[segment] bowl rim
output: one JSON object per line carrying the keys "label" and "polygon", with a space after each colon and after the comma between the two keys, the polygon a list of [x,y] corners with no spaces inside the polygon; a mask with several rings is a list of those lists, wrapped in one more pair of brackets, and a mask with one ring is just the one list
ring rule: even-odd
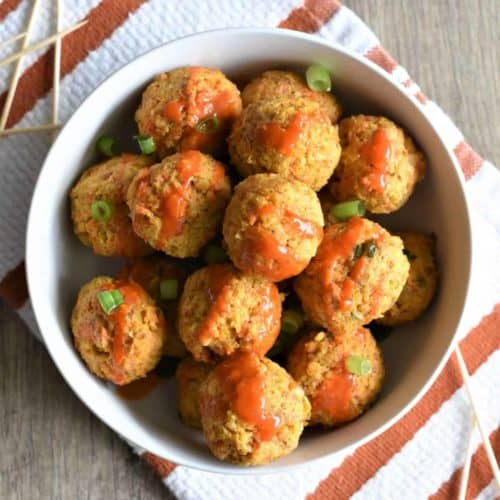
{"label": "bowl rim", "polygon": [[[360,64],[366,66],[385,80],[403,96],[415,113],[419,113],[430,129],[432,129],[448,157],[458,178],[459,186],[464,203],[465,221],[468,238],[464,245],[468,257],[465,288],[461,313],[458,317],[455,330],[449,345],[428,380],[408,403],[391,418],[359,440],[339,450],[328,452],[300,463],[276,466],[272,463],[262,467],[243,468],[222,463],[220,467],[202,464],[195,458],[184,458],[180,460],[175,451],[171,457],[166,457],[163,450],[151,443],[146,450],[179,465],[207,472],[235,475],[265,475],[286,472],[308,465],[338,454],[347,454],[377,437],[395,424],[417,404],[433,384],[448,360],[458,341],[458,335],[461,330],[466,305],[469,300],[473,255],[472,232],[470,211],[465,190],[465,178],[456,158],[422,108],[420,103],[410,97],[403,89],[387,72],[371,61],[340,44],[315,34],[309,34],[288,29],[278,28],[237,27],[235,28],[217,28],[187,35],[169,41],[147,51],[125,64],[101,81],[81,103],[64,125],[62,131],[74,120],[78,118],[78,111],[105,85],[119,76],[126,67],[156,51],[161,52],[164,47],[181,43],[186,39],[212,37],[219,34],[232,35],[244,34],[257,36],[261,35],[300,39],[306,42],[317,44],[338,52]],[[73,392],[88,409],[106,425],[135,447],[142,449],[142,445],[135,444],[132,437],[123,432],[115,422],[111,422],[79,389],[67,374],[63,364],[53,352],[51,342],[47,342],[41,312],[36,298],[33,294],[36,271],[33,267],[31,256],[36,252],[36,240],[33,235],[36,222],[36,208],[42,195],[41,180],[47,173],[53,151],[59,144],[61,133],[50,147],[41,168],[34,189],[27,220],[25,260],[26,264],[26,275],[29,294],[36,321],[49,354],[60,373]]]}

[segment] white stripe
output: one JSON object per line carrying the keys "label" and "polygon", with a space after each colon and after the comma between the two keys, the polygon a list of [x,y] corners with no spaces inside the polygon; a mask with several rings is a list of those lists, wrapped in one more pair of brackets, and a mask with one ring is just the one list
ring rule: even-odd
{"label": "white stripe", "polygon": [[429,119],[440,133],[441,137],[448,148],[453,149],[463,140],[463,135],[451,120],[439,106],[433,101],[428,101],[424,109]]}
{"label": "white stripe", "polygon": [[334,17],[320,29],[319,34],[327,39],[332,40],[357,53],[363,55],[372,48],[380,44],[379,40],[363,21],[347,7],[342,6],[336,13]]}
{"label": "white stripe", "polygon": [[293,472],[251,477],[237,476],[225,476],[197,471],[184,467],[177,467],[164,481],[177,497],[183,500],[243,499],[248,500],[303,500],[307,494],[314,490],[317,484],[329,474],[332,468],[340,465],[343,459],[342,454],[328,459],[319,461],[309,465],[301,467]]}
{"label": "white stripe", "polygon": [[[55,32],[53,4],[53,0],[42,0],[38,9],[35,22],[30,39],[30,45],[39,40]],[[8,20],[0,25],[0,41],[18,33],[24,31],[27,20],[28,7],[30,2],[23,2],[19,8],[9,16]],[[86,16],[90,10],[98,4],[101,0],[80,0],[77,2],[71,2],[71,8],[64,9],[61,24],[63,29],[75,24],[79,20]],[[10,80],[9,76],[12,69],[8,66],[0,68],[0,92],[3,92],[8,86]],[[23,71],[32,64],[48,50],[49,48],[29,54],[24,57],[22,67]],[[0,60],[15,50],[19,48],[19,45],[13,44],[8,47],[3,47],[0,51]]]}
{"label": "white stripe", "polygon": [[491,500],[500,498],[500,490],[497,485],[495,480],[493,480],[484,488],[483,488],[476,498],[476,500]]}
{"label": "white stripe", "polygon": [[[417,499],[426,498],[437,490],[443,482],[447,481],[456,469],[463,466],[467,444],[470,408],[465,390],[462,386],[441,407],[401,450],[384,466],[353,496],[353,500],[362,500],[374,498],[395,498]],[[500,350],[496,350],[478,369],[471,378],[478,403],[478,409],[488,435],[498,427],[500,420],[500,398],[490,397],[498,392],[498,375],[500,368]],[[475,449],[480,443],[480,436],[475,433],[474,440]]]}

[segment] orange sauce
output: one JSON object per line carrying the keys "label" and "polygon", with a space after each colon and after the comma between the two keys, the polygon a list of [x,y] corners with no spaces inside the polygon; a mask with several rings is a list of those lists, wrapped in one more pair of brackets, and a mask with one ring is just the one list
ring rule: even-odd
{"label": "orange sauce", "polygon": [[183,103],[179,101],[170,101],[165,104],[163,113],[165,118],[176,123],[180,122],[182,118],[182,113],[184,109]]}
{"label": "orange sauce", "polygon": [[178,176],[180,185],[165,192],[162,205],[162,224],[156,247],[161,248],[164,242],[170,237],[178,234],[182,231],[185,221],[187,206],[187,197],[193,178],[200,172],[202,155],[197,151],[185,151],[176,166]]}
{"label": "orange sauce", "polygon": [[286,128],[281,127],[278,123],[274,122],[266,123],[259,126],[256,131],[257,140],[263,145],[277,150],[286,156],[290,155],[302,132],[305,122],[305,116],[298,112],[292,119]]}
{"label": "orange sauce", "polygon": [[152,371],[146,377],[137,380],[128,384],[117,387],[116,392],[122,399],[129,400],[140,400],[146,398],[160,383],[162,379]]}
{"label": "orange sauce", "polygon": [[[225,136],[232,121],[236,116],[238,108],[238,103],[234,100],[234,96],[228,91],[223,91],[214,95],[213,89],[199,90],[193,87],[197,76],[201,69],[198,67],[193,67],[189,69],[189,77],[184,92],[187,105],[187,122],[188,128],[185,132],[181,142],[181,150],[205,150],[209,146],[220,141]],[[219,127],[215,132],[207,134],[201,133],[195,130],[196,125],[202,120],[215,115],[220,120]]]}
{"label": "orange sauce", "polygon": [[360,154],[363,159],[371,165],[371,172],[365,177],[363,181],[368,187],[370,189],[376,192],[382,192],[385,188],[385,177],[387,165],[391,153],[389,141],[383,128],[378,128],[372,135],[369,141],[362,146],[360,150]]}
{"label": "orange sauce", "polygon": [[361,257],[356,260],[353,266],[350,273],[346,278],[343,283],[339,299],[339,309],[344,311],[348,309],[352,304],[352,296],[354,284],[359,281],[364,271],[366,264],[366,257]]}
{"label": "orange sauce", "polygon": [[323,412],[333,417],[337,420],[342,421],[349,420],[352,416],[351,404],[353,388],[353,376],[344,367],[342,370],[334,372],[323,381],[311,401],[312,408],[314,412]]}
{"label": "orange sauce", "polygon": [[118,367],[122,366],[126,353],[127,328],[129,325],[129,314],[132,308],[140,301],[143,296],[143,291],[141,287],[135,283],[129,282],[118,281],[113,284],[105,285],[101,290],[118,290],[121,292],[124,302],[110,313],[109,316],[114,326],[113,342],[112,359],[113,363]]}
{"label": "orange sauce", "polygon": [[216,375],[221,383],[223,392],[228,403],[233,412],[243,421],[255,427],[255,434],[258,440],[267,441],[273,438],[280,424],[280,419],[267,410],[267,402],[264,396],[263,386],[264,380],[259,368],[259,356],[254,353],[238,353],[220,363],[215,370]]}
{"label": "orange sauce", "polygon": [[203,345],[207,345],[214,334],[214,321],[219,317],[224,314],[228,301],[229,285],[234,273],[229,265],[212,265],[209,269],[208,285],[206,291],[207,298],[210,304],[210,306],[204,319],[198,330],[197,334],[200,341]]}
{"label": "orange sauce", "polygon": [[[241,264],[245,269],[256,271],[274,281],[279,281],[299,273],[305,266],[305,262],[296,258],[290,251],[286,244],[282,244],[272,233],[265,229],[258,223],[275,212],[277,208],[269,204],[262,207],[248,219],[252,223],[245,232],[240,259]],[[310,238],[314,237],[321,239],[324,231],[321,226],[296,215],[286,209],[280,219],[282,223],[292,235],[298,235],[303,238]],[[261,259],[256,259],[257,255]]]}
{"label": "orange sauce", "polygon": [[334,312],[334,299],[338,300],[340,309],[347,309],[351,301],[353,285],[352,278],[348,277],[343,284],[339,291],[335,289],[340,288],[335,284],[333,275],[336,267],[353,256],[354,249],[359,240],[364,221],[358,217],[352,217],[347,223],[343,232],[333,237],[334,225],[326,229],[325,236],[318,250],[315,260],[319,265],[319,276],[325,291],[323,299],[325,307],[327,311]]}

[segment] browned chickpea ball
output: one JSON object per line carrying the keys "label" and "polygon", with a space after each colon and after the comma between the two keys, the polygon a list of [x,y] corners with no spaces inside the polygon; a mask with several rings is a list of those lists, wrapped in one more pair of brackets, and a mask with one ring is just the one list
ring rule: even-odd
{"label": "browned chickpea ball", "polygon": [[384,376],[384,367],[381,353],[369,330],[361,327],[354,330],[335,334],[322,331],[314,331],[299,340],[294,346],[288,357],[287,369],[294,379],[303,387],[312,407],[310,423],[331,427],[353,420],[363,413],[380,392]]}
{"label": "browned chickpea ball", "polygon": [[209,156],[197,151],[186,151],[165,158],[162,162],[139,172],[130,185],[127,195],[127,200],[131,213],[133,230],[153,247],[175,257],[194,257],[198,255],[202,247],[212,239],[222,219],[225,208],[231,194],[231,185],[223,165]]}
{"label": "browned chickpea ball", "polygon": [[[169,335],[166,337],[164,355],[180,358],[186,356],[188,352],[178,333],[177,324],[179,301],[184,284],[188,276],[188,269],[179,262],[162,255],[154,255],[146,257],[134,259],[128,262],[120,272],[118,276],[118,280],[132,281],[141,285],[154,300],[163,313],[169,327]],[[176,293],[172,295],[172,285],[167,282],[175,282]]]}
{"label": "browned chickpea ball", "polygon": [[317,102],[308,98],[278,98],[254,102],[247,106],[234,124],[229,140],[229,151],[232,162],[243,177],[266,172],[279,174],[287,179],[300,181],[317,191],[327,183],[339,161],[340,149],[337,127],[331,124],[329,117]]}
{"label": "browned chickpea ball", "polygon": [[408,276],[409,263],[403,252],[403,244],[399,237],[393,236],[379,225],[367,219],[353,216],[348,222],[334,224],[326,227],[324,238],[316,255],[304,272],[295,279],[294,287],[301,300],[305,312],[314,322],[331,331],[351,330],[382,316],[396,301],[402,290]]}
{"label": "browned chickpea ball", "polygon": [[308,98],[317,102],[333,123],[338,121],[342,112],[341,105],[331,92],[324,92],[314,91],[309,88],[304,78],[297,74],[289,71],[269,70],[261,74],[246,85],[242,92],[241,98],[244,107],[255,102],[282,97],[293,98]]}
{"label": "browned chickpea ball", "polygon": [[176,152],[195,149],[218,156],[225,148],[225,141],[232,124],[241,111],[241,99],[237,87],[218,69],[199,67],[184,67],[160,74],[146,89],[143,95],[141,104],[136,113],[135,118],[141,134],[149,135],[154,139],[158,154],[162,157]]}
{"label": "browned chickpea ball", "polygon": [[280,281],[298,274],[305,268],[316,252],[323,236],[323,227],[324,222],[319,201],[314,191],[306,185],[296,181],[286,179],[276,174],[257,174],[246,179],[237,186],[225,214],[223,226],[223,233],[229,255],[235,266],[246,272],[256,273],[272,281]]}
{"label": "browned chickpea ball", "polygon": [[176,371],[177,391],[177,401],[179,413],[182,421],[190,427],[201,429],[201,418],[199,406],[199,392],[201,384],[205,379],[213,367],[212,365],[198,362],[189,357],[183,359],[179,364]]}
{"label": "browned chickpea ball", "polygon": [[[139,284],[116,281],[109,277],[102,276],[93,279],[81,289],[71,317],[71,327],[76,348],[92,373],[117,385],[124,385],[143,377],[155,367],[162,355],[167,334],[165,322],[162,313],[155,305],[153,300]],[[110,310],[104,310],[102,292],[117,292],[121,295],[123,302]]]}
{"label": "browned chickpea ball", "polygon": [[423,155],[403,129],[385,117],[357,115],[342,120],[339,125],[339,131],[342,148],[340,162],[329,185],[334,198],[338,201],[360,199],[365,203],[368,210],[373,213],[389,213],[397,210],[406,202],[413,192],[416,183],[424,177],[426,163]]}
{"label": "browned chickpea ball", "polygon": [[260,358],[254,353],[240,353],[224,360],[213,370],[201,384],[199,396],[202,427],[209,448],[218,459],[242,465],[258,465],[265,464],[288,454],[297,447],[299,438],[309,418],[310,412],[310,404],[305,395],[303,390],[283,368],[266,358]]}
{"label": "browned chickpea ball", "polygon": [[262,277],[242,273],[229,264],[217,264],[200,269],[190,276],[186,282],[179,306],[179,319],[178,326],[180,335],[186,346],[196,360],[208,362],[230,355],[238,351],[253,351],[262,356],[271,348],[280,332],[281,300],[277,287],[272,283]]}
{"label": "browned chickpea ball", "polygon": [[[131,181],[140,169],[149,167],[153,162],[149,157],[129,154],[123,154],[93,166],[86,170],[72,189],[70,194],[71,206],[71,215],[74,227],[74,232],[83,244],[90,247],[96,254],[107,256],[126,256],[130,257],[146,255],[154,250],[134,233],[129,216],[129,210],[126,203],[126,193]],[[102,211],[108,206],[109,213]]]}
{"label": "browned chickpea ball", "polygon": [[438,281],[438,272],[434,255],[435,239],[430,235],[414,232],[402,232],[397,234],[403,241],[405,254],[409,261],[410,265],[408,278],[402,291],[396,302],[377,322],[384,325],[393,326],[413,321],[419,317],[426,310],[435,294]]}

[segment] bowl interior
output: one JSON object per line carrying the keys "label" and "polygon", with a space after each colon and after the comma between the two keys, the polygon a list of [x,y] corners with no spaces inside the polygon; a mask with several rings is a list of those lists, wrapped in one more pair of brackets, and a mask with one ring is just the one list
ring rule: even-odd
{"label": "bowl interior", "polygon": [[[145,54],[110,77],[83,103],[61,132],[46,160],[34,195],[29,221],[27,248],[28,279],[33,305],[45,341],[52,357],[69,384],[87,406],[106,423],[129,440],[161,456],[179,463],[207,470],[229,473],[258,473],[276,471],[362,443],[387,427],[415,402],[430,383],[447,357],[460,319],[467,291],[470,263],[470,228],[460,175],[449,154],[433,128],[416,105],[377,68],[320,39],[288,31],[250,29],[208,32],[175,41]],[[177,417],[174,380],[167,381],[142,401],[134,402],[121,399],[110,386],[91,375],[73,348],[69,324],[69,317],[80,286],[97,274],[113,274],[120,264],[119,260],[96,257],[73,236],[69,215],[68,192],[80,173],[95,160],[94,146],[96,138],[103,133],[118,136],[123,144],[132,146],[130,138],[135,131],[133,117],[142,89],[158,72],[186,65],[217,66],[231,78],[241,82],[266,68],[288,68],[302,71],[313,62],[320,62],[332,70],[334,90],[349,112],[379,113],[386,115],[406,128],[425,152],[429,162],[428,175],[402,210],[380,221],[390,229],[413,229],[436,233],[441,279],[439,294],[432,307],[418,322],[397,329],[382,345],[387,367],[386,381],[378,402],[361,418],[333,432],[306,432],[298,449],[288,456],[266,467],[243,469],[222,463],[213,458],[205,446],[201,434],[182,425]]]}

